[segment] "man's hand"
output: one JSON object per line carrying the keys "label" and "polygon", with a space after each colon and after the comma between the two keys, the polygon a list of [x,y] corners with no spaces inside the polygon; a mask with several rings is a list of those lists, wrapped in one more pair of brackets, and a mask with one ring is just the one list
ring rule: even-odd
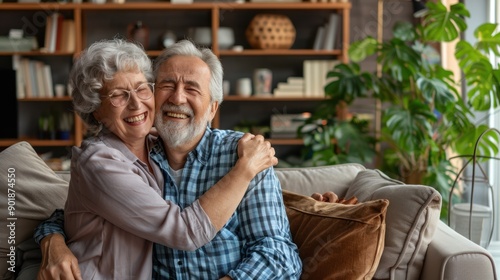
{"label": "man's hand", "polygon": [[37,278],[39,280],[65,279],[72,280],[82,280],[81,273],[79,268],[77,259],[69,249],[65,243],[64,237],[59,234],[52,234],[41,240],[42,261]]}
{"label": "man's hand", "polygon": [[318,193],[314,193],[310,196],[313,198],[318,201],[328,202],[332,202],[333,203],[337,202],[339,198],[338,197],[335,193],[331,192],[327,192],[323,194]]}
{"label": "man's hand", "polygon": [[315,193],[312,194],[311,197],[318,201],[334,203],[349,204],[354,204],[358,203],[358,201],[356,197],[352,197],[348,199],[343,198],[339,199],[337,195],[335,193],[331,192],[327,192],[323,194]]}

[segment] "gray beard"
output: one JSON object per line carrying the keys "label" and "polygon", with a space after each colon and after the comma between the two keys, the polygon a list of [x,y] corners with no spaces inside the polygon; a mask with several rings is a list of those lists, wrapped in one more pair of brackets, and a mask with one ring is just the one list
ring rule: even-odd
{"label": "gray beard", "polygon": [[164,121],[163,116],[163,111],[157,112],[155,124],[159,134],[163,141],[166,146],[170,148],[176,148],[186,144],[199,137],[199,135],[203,134],[206,128],[209,123],[209,118],[210,110],[207,110],[204,116],[200,122],[196,122],[194,118],[191,118],[189,123],[186,125],[173,122]]}

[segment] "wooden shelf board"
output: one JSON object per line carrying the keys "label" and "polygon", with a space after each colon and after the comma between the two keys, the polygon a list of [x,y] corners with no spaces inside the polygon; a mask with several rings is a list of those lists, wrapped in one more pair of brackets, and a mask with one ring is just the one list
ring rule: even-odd
{"label": "wooden shelf board", "polygon": [[26,98],[21,98],[17,100],[20,102],[65,102],[72,101],[72,98],[68,96],[63,96],[65,97],[44,97]]}
{"label": "wooden shelf board", "polygon": [[257,49],[247,49],[242,51],[224,50],[219,50],[220,57],[221,56],[274,56],[278,55],[283,56],[293,55],[324,56],[341,55],[343,51],[339,50],[324,50],[302,49],[290,49],[286,50],[282,49],[269,49],[265,50]]}
{"label": "wooden shelf board", "polygon": [[63,52],[59,51],[51,53],[47,52],[44,52],[37,50],[33,51],[13,51],[15,52],[7,51],[0,51],[0,56],[10,56],[14,55],[29,56],[73,56],[73,53],[69,52]]}
{"label": "wooden shelf board", "polygon": [[304,143],[303,139],[265,139],[267,140],[273,145],[303,145]]}
{"label": "wooden shelf board", "polygon": [[45,140],[30,138],[18,138],[16,139],[0,139],[0,147],[7,147],[19,142],[24,141],[28,142],[33,146],[44,147],[48,147],[71,146],[75,145],[75,141],[73,139],[65,140]]}
{"label": "wooden shelf board", "polygon": [[256,96],[246,97],[230,95],[228,96],[224,96],[224,101],[245,102],[266,101],[270,102],[281,101],[320,101],[326,99],[323,97],[260,97]]}
{"label": "wooden shelf board", "polygon": [[62,3],[52,2],[30,3],[1,3],[0,10],[66,10],[79,9],[83,11],[88,10],[149,10],[164,9],[181,10],[212,9],[233,10],[244,9],[248,10],[257,9],[265,10],[265,9],[296,10],[306,10],[337,9],[339,10],[351,8],[351,3],[331,3],[325,2],[319,3],[297,2],[277,2],[259,3],[251,2],[247,3],[225,2],[214,1],[214,2],[199,3],[176,4],[168,2],[140,2],[112,3],[99,4],[91,3]]}

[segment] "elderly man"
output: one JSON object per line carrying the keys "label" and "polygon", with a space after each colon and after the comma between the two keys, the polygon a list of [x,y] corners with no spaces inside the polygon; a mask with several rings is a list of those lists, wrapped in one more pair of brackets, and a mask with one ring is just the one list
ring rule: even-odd
{"label": "elderly man", "polygon": [[[155,99],[156,105],[155,125],[163,142],[157,142],[150,155],[160,166],[165,177],[164,198],[178,204],[181,208],[191,204],[194,200],[203,194],[230,170],[237,160],[237,142],[243,134],[235,131],[211,129],[210,124],[222,100],[222,89],[223,71],[219,59],[208,49],[198,49],[190,41],[184,40],[170,47],[156,59],[154,69],[156,77]],[[233,216],[211,242],[197,250],[190,252],[172,249],[156,244],[154,249],[153,278],[158,279],[298,279],[301,272],[301,263],[296,246],[292,241],[288,222],[283,203],[280,184],[271,167],[256,176],[252,181],[244,198]],[[51,232],[46,228],[37,232],[37,239],[41,239],[41,232]],[[57,257],[51,256],[50,259],[69,259],[69,257]],[[46,227],[55,226],[48,223]],[[61,265],[54,263],[49,265]]]}

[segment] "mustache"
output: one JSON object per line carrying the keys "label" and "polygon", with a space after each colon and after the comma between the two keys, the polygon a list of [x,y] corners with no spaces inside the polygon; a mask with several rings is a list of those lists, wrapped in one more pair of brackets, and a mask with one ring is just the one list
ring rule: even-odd
{"label": "mustache", "polygon": [[172,112],[185,114],[190,116],[194,115],[193,112],[193,110],[186,106],[182,106],[171,104],[163,104],[161,108],[162,111],[172,111]]}

